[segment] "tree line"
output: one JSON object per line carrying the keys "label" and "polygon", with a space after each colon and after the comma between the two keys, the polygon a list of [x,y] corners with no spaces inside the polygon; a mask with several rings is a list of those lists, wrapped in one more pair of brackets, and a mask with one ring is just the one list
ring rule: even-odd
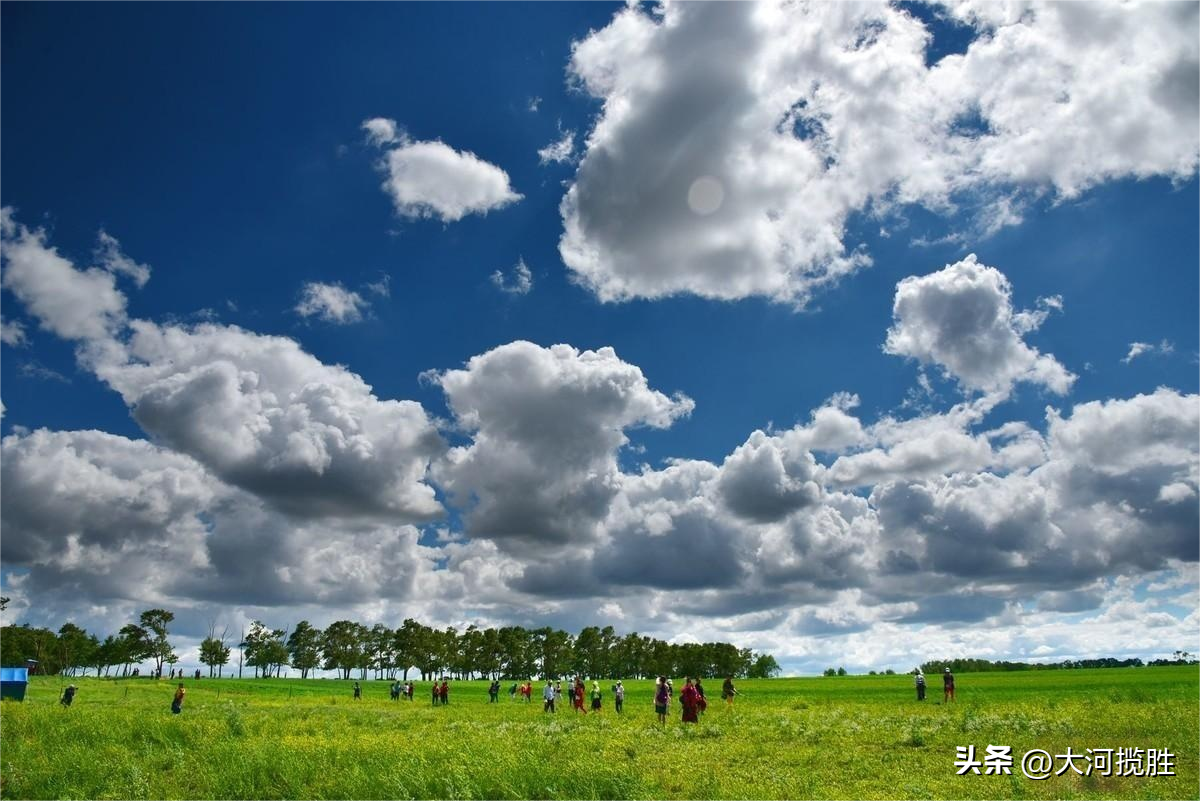
{"label": "tree line", "polygon": [[[245,667],[256,677],[278,676],[289,666],[308,679],[316,669],[337,670],[342,677],[408,678],[416,670],[424,681],[436,677],[511,679],[581,675],[597,678],[643,678],[658,675],[711,677],[771,677],[781,673],[775,657],[724,643],[670,643],[634,632],[620,635],[610,626],[586,626],[576,635],[549,627],[530,629],[518,626],[496,628],[436,629],[409,618],[393,629],[381,623],[369,626],[350,620],[337,620],[321,630],[304,619],[289,630],[272,628],[256,620],[234,638],[226,627],[219,635],[214,624],[200,644],[199,661],[208,667],[208,676],[223,676],[238,647],[238,676]],[[152,609],[103,640],[68,621],[57,631],[20,625],[0,628],[0,664],[21,665],[36,659],[39,673],[75,675],[78,671],[94,669],[97,675],[129,675],[131,668],[153,659],[157,672],[180,661],[168,639],[168,626],[175,618],[168,610]]]}

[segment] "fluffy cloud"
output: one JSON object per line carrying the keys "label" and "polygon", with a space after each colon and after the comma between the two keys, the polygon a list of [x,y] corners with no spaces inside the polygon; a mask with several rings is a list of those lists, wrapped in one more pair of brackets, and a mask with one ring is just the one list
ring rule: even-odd
{"label": "fluffy cloud", "polygon": [[0,342],[11,347],[22,347],[28,344],[28,338],[23,324],[19,321],[5,321],[0,323]]}
{"label": "fluffy cloud", "polygon": [[330,284],[315,282],[308,282],[303,286],[300,299],[295,308],[296,313],[304,317],[315,317],[326,322],[337,324],[347,324],[361,320],[364,309],[369,308],[369,303],[357,292],[348,290],[338,282]]}
{"label": "fluffy cloud", "polygon": [[440,436],[419,402],[378,399],[360,377],[340,366],[325,365],[287,338],[258,335],[230,325],[162,326],[146,321],[125,319],[125,296],[114,286],[112,273],[97,268],[81,271],[46,244],[44,234],[19,226],[5,215],[6,284],[46,328],[65,338],[84,341],[81,362],[122,395],[140,426],[165,445],[192,456],[226,482],[256,494],[293,515],[379,517],[402,523],[428,521],[443,511],[425,479],[429,463],[445,449]]}
{"label": "fluffy cloud", "polygon": [[726,458],[722,466],[718,488],[725,503],[736,515],[760,522],[770,522],[781,519],[797,509],[818,502],[822,490],[815,480],[817,469],[815,460],[808,451],[792,451],[778,439],[769,437],[760,431],[755,431],[746,442]]}
{"label": "fluffy cloud", "polygon": [[290,339],[255,334],[236,327],[204,324],[189,328],[135,321],[121,361],[98,364],[96,373],[122,395],[140,426],[164,443],[193,456],[228,483],[249,490],[292,514],[330,516],[381,516],[405,522],[428,521],[442,512],[431,487],[424,481],[429,462],[443,451],[442,440],[421,405],[415,402],[378,399],[361,378],[342,367],[323,364]]}
{"label": "fluffy cloud", "polygon": [[572,161],[574,153],[574,146],[575,130],[562,130],[561,124],[559,130],[560,135],[559,139],[538,150],[539,163],[543,166],[553,163],[562,163]]}
{"label": "fluffy cloud", "polygon": [[926,276],[905,278],[898,284],[893,309],[894,325],[888,330],[885,352],[917,359],[924,364],[935,363],[967,389],[1006,393],[1017,380],[1041,384],[1055,393],[1065,394],[1075,379],[1053,356],[1041,354],[1022,340],[1022,332],[1032,325],[1027,317],[1015,321],[1011,300],[1011,287],[1006,277],[996,269],[981,264],[972,253],[962,260]]}
{"label": "fluffy cloud", "polygon": [[965,53],[925,64],[931,34],[907,12],[888,4],[665,4],[652,13],[631,6],[574,45],[569,70],[573,79],[604,104],[561,208],[564,225],[560,254],[577,279],[606,301],[690,293],[719,299],[760,295],[801,305],[816,289],[869,262],[869,257],[845,239],[846,220],[854,212],[882,213],[911,202],[939,212],[974,209],[982,232],[1019,221],[1022,198],[1032,191],[1071,197],[1102,181],[1125,176],[1190,176],[1197,166],[1197,14],[1192,7],[1170,4],[1133,7],[1032,4],[1021,13],[969,5],[954,10],[978,35]]}
{"label": "fluffy cloud", "polygon": [[502,292],[513,295],[525,295],[531,291],[533,284],[532,274],[522,257],[512,269],[512,278],[507,278],[502,271],[496,270],[491,276],[492,283]]}
{"label": "fluffy cloud", "polygon": [[3,496],[0,513],[5,536],[4,565],[28,567],[38,584],[76,593],[94,603],[129,597],[157,598],[172,592],[173,586],[191,572],[207,568],[205,545],[207,527],[200,516],[220,496],[221,488],[194,460],[147,443],[95,431],[55,432],[40,430],[26,434],[13,434],[3,439],[0,473]]}
{"label": "fluffy cloud", "polygon": [[470,507],[466,520],[468,534],[495,539],[512,548],[533,548],[545,542],[558,545],[591,538],[618,487],[617,450],[628,441],[624,429],[642,425],[663,428],[691,411],[693,403],[684,396],[669,397],[650,388],[640,369],[619,359],[611,348],[582,352],[564,344],[543,348],[528,342],[513,342],[471,359],[463,370],[448,370],[432,377],[444,391],[459,428],[471,436],[471,445],[452,448],[434,474],[459,505]]}
{"label": "fluffy cloud", "polygon": [[77,271],[69,260],[59,255],[56,249],[47,245],[45,232],[41,229],[31,230],[16,222],[11,208],[0,209],[0,229],[4,266],[3,286],[14,294],[39,321],[42,328],[68,340],[100,340],[109,337],[124,324],[126,317],[126,297],[116,286],[113,273],[97,267]]}
{"label": "fluffy cloud", "polygon": [[445,222],[454,222],[471,213],[485,214],[490,210],[504,207],[520,200],[524,196],[512,190],[506,171],[481,159],[471,152],[457,151],[440,141],[414,141],[397,129],[395,121],[377,118],[364,122],[370,142],[385,149],[381,167],[387,176],[382,188],[392,199],[398,214],[411,218],[435,217]]}
{"label": "fluffy cloud", "polygon": [[119,240],[102,230],[98,233],[98,243],[95,254],[98,264],[111,273],[125,275],[132,279],[139,288],[145,285],[150,278],[151,270],[148,265],[137,263],[122,251]]}

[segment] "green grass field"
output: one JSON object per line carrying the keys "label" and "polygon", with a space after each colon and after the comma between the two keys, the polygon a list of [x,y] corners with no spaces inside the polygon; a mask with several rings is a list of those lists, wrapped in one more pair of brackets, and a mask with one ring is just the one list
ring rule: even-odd
{"label": "green grass field", "polygon": [[[1196,667],[958,675],[958,703],[943,705],[936,676],[925,703],[916,703],[909,676],[782,679],[738,682],[742,694],[730,710],[718,699],[719,681],[706,688],[715,701],[698,725],[682,725],[676,703],[665,727],[653,715],[650,682],[629,682],[625,715],[614,715],[606,681],[605,708],[600,715],[544,714],[537,698],[530,705],[508,701],[506,684],[499,704],[488,705],[485,682],[455,682],[449,707],[431,707],[426,683],[419,683],[414,703],[389,701],[386,682],[363,682],[364,700],[352,701],[349,682],[326,680],[188,680],[184,714],[170,715],[172,681],[76,679],[80,692],[70,710],[59,706],[60,679],[34,678],[25,703],[5,701],[0,709],[0,794],[4,798],[1121,798],[1198,798],[1200,679]],[[1166,748],[1174,754],[1175,776],[1081,776],[1072,771],[1037,782],[1021,775],[1021,756],[1036,747],[1057,755],[1070,747],[1077,753],[1089,748]],[[975,745],[980,759],[986,745],[1009,745],[1015,758],[1012,775],[955,775],[956,746]]]}

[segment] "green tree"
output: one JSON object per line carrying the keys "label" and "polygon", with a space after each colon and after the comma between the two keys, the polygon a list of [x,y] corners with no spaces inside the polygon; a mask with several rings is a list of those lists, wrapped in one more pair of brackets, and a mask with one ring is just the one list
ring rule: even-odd
{"label": "green tree", "polygon": [[141,613],[139,620],[141,626],[150,633],[150,652],[145,656],[155,660],[157,673],[161,673],[162,666],[173,654],[173,650],[168,640],[168,624],[174,620],[174,613],[163,609],[150,609]]}
{"label": "green tree", "polygon": [[289,652],[284,644],[285,630],[270,629],[261,622],[256,620],[251,623],[250,630],[245,639],[244,649],[246,664],[256,667],[256,675],[260,674],[264,678],[271,676],[277,669],[288,663]]}
{"label": "green tree", "polygon": [[144,627],[131,623],[122,627],[118,634],[118,663],[123,666],[122,675],[127,675],[131,665],[139,664],[152,655],[154,647],[150,632]]}
{"label": "green tree", "polygon": [[60,627],[57,638],[59,662],[63,671],[72,676],[77,668],[89,666],[93,663],[94,654],[99,645],[96,637],[87,633],[84,629],[70,622],[66,622]]}
{"label": "green tree", "polygon": [[779,675],[782,671],[775,658],[771,654],[761,653],[756,656],[752,665],[748,673],[748,677],[753,678],[770,678]]}
{"label": "green tree", "polygon": [[219,670],[229,661],[232,649],[228,647],[219,639],[210,635],[201,642],[199,649],[199,661],[209,667],[209,678],[214,677],[214,672]]}
{"label": "green tree", "polygon": [[351,670],[362,665],[364,653],[364,641],[367,633],[365,627],[358,623],[346,620],[340,620],[330,624],[325,630],[322,637],[323,668],[340,670],[344,679],[349,679]]}
{"label": "green tree", "polygon": [[314,627],[306,620],[302,620],[296,626],[289,637],[287,643],[287,647],[291,657],[291,665],[300,670],[302,678],[307,678],[311,670],[316,669],[320,665],[322,632]]}

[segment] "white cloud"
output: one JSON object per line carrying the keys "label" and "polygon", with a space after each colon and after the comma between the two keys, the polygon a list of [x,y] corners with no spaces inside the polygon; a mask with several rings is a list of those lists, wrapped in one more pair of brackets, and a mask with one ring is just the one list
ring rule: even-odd
{"label": "white cloud", "polygon": [[885,352],[917,359],[921,364],[935,363],[967,389],[1006,393],[1017,380],[1038,383],[1059,394],[1068,392],[1075,378],[1053,356],[1041,354],[1023,341],[1022,334],[1041,322],[1027,312],[1023,318],[1012,312],[1011,287],[1006,277],[994,268],[981,265],[973,253],[962,260],[926,276],[905,278],[898,284],[893,309],[894,323],[888,332]]}
{"label": "white cloud", "polygon": [[573,161],[575,130],[562,130],[561,123],[559,128],[560,138],[538,150],[539,162],[543,166],[553,163],[568,163]]}
{"label": "white cloud", "polygon": [[104,340],[124,324],[126,317],[126,297],[116,288],[114,274],[96,267],[81,271],[46,243],[46,234],[42,229],[31,230],[14,221],[12,208],[3,210],[1,230],[4,265],[3,285],[16,296],[39,321],[42,328],[68,340]]}
{"label": "white cloud", "polygon": [[691,412],[693,401],[680,395],[672,398],[650,388],[640,369],[620,360],[611,348],[582,352],[564,344],[543,348],[528,342],[513,342],[471,359],[464,369],[444,371],[433,378],[444,391],[459,428],[471,435],[472,444],[451,449],[444,460],[435,467],[434,476],[460,506],[470,507],[466,518],[467,534],[499,540],[507,547],[520,548],[590,539],[618,486],[617,450],[627,442],[625,429],[642,425],[663,428]]}
{"label": "white cloud", "polygon": [[122,274],[131,278],[139,288],[144,286],[150,278],[151,270],[148,265],[137,263],[123,252],[119,241],[103,230],[98,233],[98,244],[95,251],[95,256],[100,266],[114,274]]}
{"label": "white cloud", "polygon": [[911,202],[943,214],[966,208],[976,216],[970,227],[984,235],[1020,221],[1023,203],[1044,193],[1067,199],[1103,181],[1126,176],[1188,178],[1197,166],[1197,22],[1194,8],[1177,4],[1082,6],[1037,3],[1001,24],[976,6],[957,8],[956,13],[978,29],[967,52],[925,66],[930,34],[919,21],[889,4],[666,4],[652,12],[630,6],[573,46],[569,75],[604,106],[587,140],[578,172],[561,205],[564,229],[559,251],[578,280],[606,301],[687,293],[726,299],[758,295],[802,305],[815,290],[871,261],[845,234],[846,221],[854,211],[882,215]]}
{"label": "white cloud", "polygon": [[338,324],[346,324],[361,321],[364,310],[369,308],[369,303],[358,293],[347,289],[338,282],[330,284],[318,282],[307,282],[302,289],[300,299],[294,309],[296,313],[304,317],[314,316],[323,321]]}
{"label": "white cloud", "polygon": [[28,338],[23,324],[19,321],[4,321],[0,323],[0,342],[11,347],[22,347],[28,344]]}
{"label": "white cloud", "polygon": [[435,217],[445,222],[454,222],[472,213],[485,214],[490,210],[504,207],[520,200],[524,196],[512,190],[506,171],[479,158],[472,152],[457,151],[440,141],[414,141],[398,130],[393,120],[373,119],[364,123],[372,143],[384,148],[384,155],[380,165],[386,176],[383,188],[392,199],[398,214],[411,218]]}
{"label": "white cloud", "polygon": [[395,120],[383,118],[373,118],[365,121],[361,126],[367,133],[367,139],[370,144],[378,146],[393,143],[399,141],[399,133]]}
{"label": "white cloud", "polygon": [[498,289],[507,294],[520,295],[528,294],[531,290],[533,285],[532,274],[524,261],[521,257],[513,268],[511,280],[500,270],[496,270],[491,276],[491,281]]}
{"label": "white cloud", "polygon": [[122,395],[140,425],[159,440],[198,459],[226,482],[250,491],[293,514],[325,516],[380,516],[407,522],[429,520],[442,510],[424,479],[428,463],[444,448],[431,420],[417,402],[378,399],[361,378],[343,367],[324,365],[289,339],[254,334],[236,327],[203,324],[192,327],[164,326],[137,320],[122,361],[99,363],[96,373]]}
{"label": "white cloud", "polygon": [[1136,358],[1145,354],[1151,354],[1168,355],[1174,352],[1174,344],[1164,339],[1157,345],[1152,343],[1136,342],[1131,342],[1127,356],[1122,359],[1122,363],[1129,364]]}

